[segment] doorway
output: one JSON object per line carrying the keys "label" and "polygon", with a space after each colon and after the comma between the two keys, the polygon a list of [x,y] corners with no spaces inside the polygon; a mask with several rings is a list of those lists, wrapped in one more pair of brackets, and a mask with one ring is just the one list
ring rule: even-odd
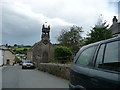
{"label": "doorway", "polygon": [[42,59],[44,63],[47,63],[48,61],[48,53],[47,52],[43,52],[43,59]]}
{"label": "doorway", "polygon": [[6,64],[9,65],[10,65],[10,60],[8,58]]}

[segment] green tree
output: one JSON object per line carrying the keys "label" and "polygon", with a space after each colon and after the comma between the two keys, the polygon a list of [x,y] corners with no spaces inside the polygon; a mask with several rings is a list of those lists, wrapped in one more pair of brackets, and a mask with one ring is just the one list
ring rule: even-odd
{"label": "green tree", "polygon": [[22,61],[17,57],[15,57],[15,62],[20,63]]}
{"label": "green tree", "polygon": [[59,37],[58,38],[59,43],[64,46],[66,46],[70,48],[71,48],[71,49],[75,54],[79,49],[81,45],[82,47],[82,39],[81,34],[83,31],[82,32],[82,27],[76,26],[74,26],[69,29],[71,30],[62,30],[62,31]]}
{"label": "green tree", "polygon": [[17,47],[17,44],[14,44],[14,47]]}
{"label": "green tree", "polygon": [[109,25],[105,22],[107,21],[103,21],[101,17],[98,21],[98,23],[94,26],[96,27],[93,27],[91,31],[90,30],[90,34],[89,32],[87,36],[88,36],[86,39],[86,44],[94,43],[95,42],[103,40],[108,39],[113,37],[111,30],[110,31],[108,27]]}
{"label": "green tree", "polygon": [[54,54],[55,55],[55,59],[61,61],[59,62],[64,63],[70,60],[72,56],[72,52],[70,48],[63,46],[56,46]]}

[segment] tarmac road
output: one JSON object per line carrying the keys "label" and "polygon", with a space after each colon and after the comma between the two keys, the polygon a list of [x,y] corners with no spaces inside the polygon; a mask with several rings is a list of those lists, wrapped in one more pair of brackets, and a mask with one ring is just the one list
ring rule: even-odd
{"label": "tarmac road", "polygon": [[69,81],[55,76],[41,71],[39,71],[35,69],[23,69],[23,71],[21,66],[6,66],[8,67],[4,67],[2,70],[2,88],[68,88],[68,85]]}

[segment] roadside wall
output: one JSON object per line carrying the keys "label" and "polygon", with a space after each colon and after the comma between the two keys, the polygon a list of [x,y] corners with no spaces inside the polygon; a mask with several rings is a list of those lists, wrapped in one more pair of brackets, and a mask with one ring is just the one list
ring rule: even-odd
{"label": "roadside wall", "polygon": [[3,64],[3,59],[2,50],[0,50],[0,66],[4,65]]}
{"label": "roadside wall", "polygon": [[50,73],[51,74],[55,75],[62,78],[69,80],[70,72],[70,65],[59,64],[47,63],[40,63],[39,68],[38,66],[38,70],[39,70]]}

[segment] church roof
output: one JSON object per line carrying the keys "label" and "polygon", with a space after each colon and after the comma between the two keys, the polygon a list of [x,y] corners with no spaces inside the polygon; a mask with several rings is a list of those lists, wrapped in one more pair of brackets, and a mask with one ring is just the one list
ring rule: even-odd
{"label": "church roof", "polygon": [[[32,51],[30,50],[34,49],[34,47],[35,47],[41,43],[42,43],[44,42],[40,41],[36,43],[28,50],[27,51],[27,52]],[[49,44],[52,44],[50,41]]]}

